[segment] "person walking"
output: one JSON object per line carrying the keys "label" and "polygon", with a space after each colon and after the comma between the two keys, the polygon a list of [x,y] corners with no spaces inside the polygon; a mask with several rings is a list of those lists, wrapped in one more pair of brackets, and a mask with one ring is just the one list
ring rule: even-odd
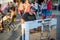
{"label": "person walking", "polygon": [[24,8],[25,10],[24,6],[24,3],[26,3],[22,0],[21,0],[18,8],[18,12],[20,15],[21,17],[24,13]]}
{"label": "person walking", "polygon": [[52,2],[53,1],[49,0],[47,2],[47,8],[48,16],[52,16]]}
{"label": "person walking", "polygon": [[47,16],[47,5],[46,1],[43,1],[42,6],[42,13],[44,16],[45,19]]}
{"label": "person walking", "polygon": [[30,12],[30,9],[31,5],[29,1],[27,0],[25,2],[25,11],[23,12]]}

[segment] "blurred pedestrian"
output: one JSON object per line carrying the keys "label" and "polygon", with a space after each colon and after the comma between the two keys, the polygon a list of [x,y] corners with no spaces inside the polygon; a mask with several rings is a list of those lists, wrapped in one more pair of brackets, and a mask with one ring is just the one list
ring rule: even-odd
{"label": "blurred pedestrian", "polygon": [[25,3],[25,12],[30,12],[30,9],[31,5],[29,1],[30,0],[26,0]]}
{"label": "blurred pedestrian", "polygon": [[46,0],[44,0],[42,4],[42,13],[45,17],[46,19],[47,15],[47,5]]}
{"label": "blurred pedestrian", "polygon": [[11,14],[11,16],[12,22],[16,21],[15,18],[16,20],[16,16],[15,7],[11,7],[9,10]]}
{"label": "blurred pedestrian", "polygon": [[8,11],[8,3],[2,3],[1,6],[1,10],[5,13],[9,12]]}
{"label": "blurred pedestrian", "polygon": [[9,10],[11,7],[15,7],[14,2],[8,2],[8,13],[9,11]]}
{"label": "blurred pedestrian", "polygon": [[24,14],[25,7],[24,6],[25,1],[21,0],[18,8],[18,11],[21,16]]}
{"label": "blurred pedestrian", "polygon": [[3,19],[4,14],[1,8],[1,4],[0,7],[0,14]]}
{"label": "blurred pedestrian", "polygon": [[14,2],[8,2],[8,7],[11,8],[9,7],[14,7]]}
{"label": "blurred pedestrian", "polygon": [[15,23],[16,21],[16,17],[17,15],[16,14],[15,7],[10,7],[9,10],[10,14],[9,15],[11,16],[6,16],[11,19],[10,21],[12,22],[9,24],[14,30],[16,27]]}
{"label": "blurred pedestrian", "polygon": [[36,18],[39,19],[40,18],[39,14],[40,16],[41,7],[41,6],[42,5],[38,4],[38,0],[35,0],[34,5],[34,6],[36,10]]}
{"label": "blurred pedestrian", "polygon": [[52,16],[52,2],[53,1],[49,0],[47,2],[47,8],[48,16]]}
{"label": "blurred pedestrian", "polygon": [[38,11],[39,7],[38,9],[39,4],[38,4],[37,0],[35,0],[34,7],[35,5],[36,13],[38,13]]}

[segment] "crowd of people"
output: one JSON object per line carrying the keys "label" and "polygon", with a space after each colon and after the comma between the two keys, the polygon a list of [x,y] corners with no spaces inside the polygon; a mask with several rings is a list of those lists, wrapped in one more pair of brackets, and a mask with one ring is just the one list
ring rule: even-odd
{"label": "crowd of people", "polygon": [[[2,20],[8,19],[8,18],[12,19],[12,22],[15,22],[16,20],[16,16],[19,14],[21,18],[20,21],[22,23],[24,23],[26,21],[32,21],[38,19],[39,14],[42,14],[42,18],[44,18],[44,19],[48,17],[49,15],[49,17],[52,16],[52,1],[50,0],[45,0],[39,4],[37,0],[34,1],[34,3],[32,3],[27,0],[20,0],[20,2],[16,1],[18,2],[10,2],[6,3],[5,7],[3,8],[1,3],[0,5],[0,15],[2,15],[2,17],[0,19],[3,18],[5,18]],[[0,23],[0,26],[4,25]],[[7,16],[6,17],[6,18],[3,17]]]}

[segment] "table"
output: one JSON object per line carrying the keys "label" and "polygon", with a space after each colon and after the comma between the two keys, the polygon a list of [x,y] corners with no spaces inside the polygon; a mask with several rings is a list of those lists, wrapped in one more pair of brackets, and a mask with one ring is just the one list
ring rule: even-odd
{"label": "table", "polygon": [[[51,31],[51,26],[53,25],[57,25],[57,19],[55,18],[52,19],[48,18],[47,19],[43,19],[45,20],[41,19],[32,21],[25,22],[24,24],[21,24],[22,29],[24,28],[25,29],[25,40],[29,40],[29,34],[30,34],[29,30],[35,28],[39,27],[39,26],[43,27],[41,28],[42,30],[42,34],[44,30],[43,31],[44,25],[43,24],[49,25],[49,31]],[[24,37],[22,35],[22,40],[24,39]],[[21,33],[23,34],[23,32]],[[55,28],[56,28],[56,27],[55,26]],[[24,30],[22,30],[22,31],[23,31]],[[50,37],[50,34],[49,35]]]}

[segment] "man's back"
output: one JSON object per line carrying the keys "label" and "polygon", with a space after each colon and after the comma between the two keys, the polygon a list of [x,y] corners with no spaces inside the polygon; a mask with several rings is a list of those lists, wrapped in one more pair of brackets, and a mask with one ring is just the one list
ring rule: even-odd
{"label": "man's back", "polygon": [[22,17],[22,19],[24,19],[26,21],[31,21],[36,20],[36,18],[34,14],[30,15],[29,13],[25,13]]}

